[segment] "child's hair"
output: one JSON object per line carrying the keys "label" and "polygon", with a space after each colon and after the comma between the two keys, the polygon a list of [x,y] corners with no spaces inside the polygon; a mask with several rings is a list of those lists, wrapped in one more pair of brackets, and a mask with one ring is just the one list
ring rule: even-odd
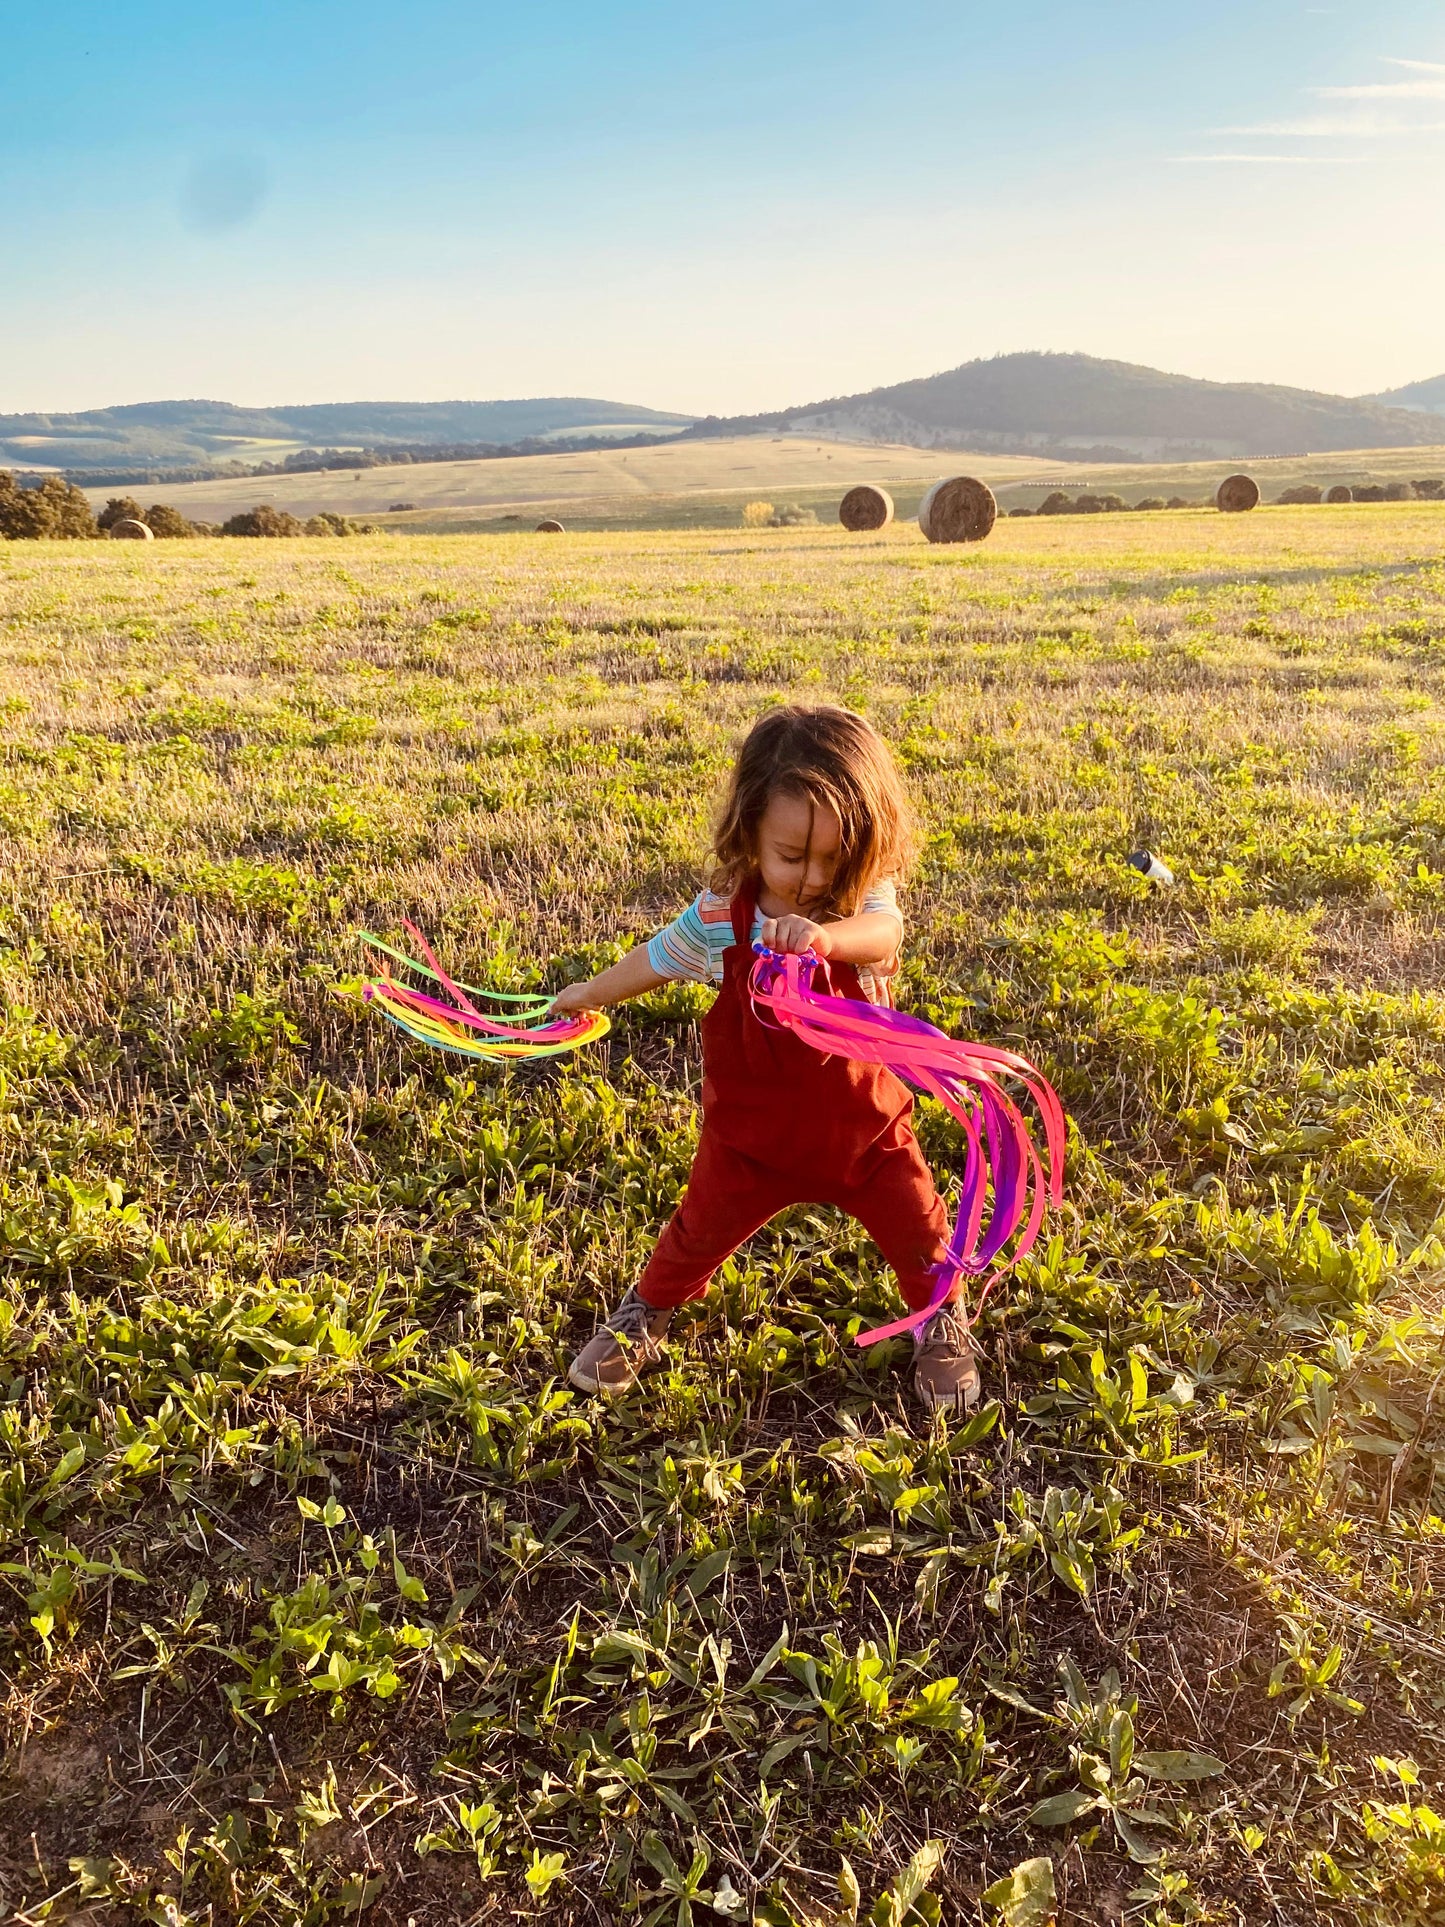
{"label": "child's hair", "polygon": [[854,914],[867,889],[880,879],[902,880],[915,853],[915,834],[907,797],[889,748],[863,717],[837,706],[783,706],[770,711],[755,723],[742,743],[713,835],[714,869],[710,885],[717,894],[730,895],[756,870],[759,824],[772,796],[780,791],[832,809],[841,825],[839,860],[820,911],[843,916]]}

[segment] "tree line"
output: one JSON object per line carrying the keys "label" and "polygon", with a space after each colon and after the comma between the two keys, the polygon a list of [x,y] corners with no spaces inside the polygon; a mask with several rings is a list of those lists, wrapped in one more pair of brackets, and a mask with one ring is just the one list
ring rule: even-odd
{"label": "tree line", "polygon": [[[1338,486],[1327,493],[1323,487],[1305,483],[1284,489],[1275,500],[1282,505],[1303,505],[1330,502],[1401,502],[1415,500],[1445,501],[1445,479],[1429,478],[1383,484],[1357,484],[1352,487]],[[1008,510],[1009,517],[1018,517],[1170,510],[1212,506],[1212,498],[1199,499],[1148,497],[1131,504],[1117,494],[1082,493],[1073,498],[1063,491],[1053,491],[1035,507],[1019,506]]]}
{"label": "tree line", "polygon": [[639,433],[628,437],[600,436],[530,437],[511,443],[472,442],[399,444],[355,449],[301,449],[279,460],[248,464],[233,460],[211,465],[164,467],[138,465],[64,469],[65,478],[94,487],[139,485],[160,486],[220,479],[242,479],[336,470],[352,470],[470,460],[492,460],[543,454],[566,454],[651,447],[677,439],[676,434]]}
{"label": "tree line", "polygon": [[343,536],[378,532],[375,525],[332,513],[322,513],[304,520],[268,504],[257,505],[218,524],[190,520],[169,504],[155,503],[144,509],[132,496],[112,496],[97,516],[82,490],[60,476],[49,476],[36,487],[20,487],[11,472],[0,469],[0,540],[85,540],[110,536],[122,522],[138,523],[157,538]]}

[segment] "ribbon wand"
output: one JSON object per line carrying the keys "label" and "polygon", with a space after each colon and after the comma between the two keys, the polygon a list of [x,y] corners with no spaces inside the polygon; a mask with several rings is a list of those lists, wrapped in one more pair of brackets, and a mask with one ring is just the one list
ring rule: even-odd
{"label": "ribbon wand", "polygon": [[[978,1300],[980,1306],[997,1276],[1024,1256],[1036,1242],[1047,1206],[1061,1203],[1066,1127],[1062,1106],[1052,1087],[1026,1058],[996,1047],[956,1040],[911,1013],[813,991],[812,978],[820,963],[816,956],[777,953],[757,942],[748,991],[759,1017],[787,1029],[820,1052],[884,1066],[913,1088],[938,1100],[964,1131],[965,1161],[954,1227],[928,1305],[890,1323],[859,1334],[855,1342],[864,1347],[917,1328],[953,1295],[961,1276],[995,1272]],[[1048,1161],[1046,1169],[1021,1110],[1005,1087],[1005,1080],[1022,1083],[1041,1119]],[[991,1190],[991,1207],[985,1222],[986,1193]],[[1002,1254],[1016,1237],[1010,1256]]]}
{"label": "ribbon wand", "polygon": [[[544,1021],[552,1000],[547,994],[496,991],[459,983],[446,972],[421,930],[405,919],[404,927],[422,950],[426,963],[410,957],[371,933],[362,931],[360,939],[381,957],[379,974],[362,986],[362,998],[404,1034],[430,1046],[481,1061],[504,1062],[559,1056],[600,1039],[610,1028],[610,1019],[602,1012],[578,1013]],[[391,971],[392,962],[436,985],[446,996],[437,996],[399,980]],[[488,1016],[473,999],[512,1007],[510,1015]]]}

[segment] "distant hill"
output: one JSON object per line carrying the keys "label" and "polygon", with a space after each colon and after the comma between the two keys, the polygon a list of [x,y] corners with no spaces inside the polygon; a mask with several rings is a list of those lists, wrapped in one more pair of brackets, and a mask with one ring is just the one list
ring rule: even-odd
{"label": "distant hill", "polygon": [[880,443],[1096,463],[1173,463],[1427,445],[1445,440],[1445,376],[1376,396],[1349,398],[1282,386],[1206,381],[1078,354],[1028,352],[976,360],[939,375],[764,414],[706,420],[630,404],[576,397],[494,401],[322,403],[252,409],[206,400],[157,401],[70,414],[0,414],[0,468],[63,469],[100,480],[178,471],[198,477],[282,464],[305,449],[412,451],[430,461],[429,449],[475,454],[561,439],[685,434],[698,439],[781,432],[835,442]]}
{"label": "distant hill", "polygon": [[1368,397],[1362,397],[1361,400],[1390,407],[1438,415],[1445,414],[1445,374]]}
{"label": "distant hill", "polygon": [[480,443],[512,444],[532,438],[565,435],[664,433],[685,428],[694,417],[590,398],[542,398],[525,400],[424,403],[328,403],[248,409],[223,402],[182,400],[135,404],[71,414],[0,415],[0,467],[113,468],[128,465],[165,467],[214,466],[232,460],[254,463],[304,447],[384,448],[389,445]]}
{"label": "distant hill", "polygon": [[1078,354],[1028,352],[976,360],[939,375],[759,416],[702,420],[687,432],[693,437],[782,431],[821,437],[971,449],[1084,461],[1189,461],[1429,444],[1441,440],[1439,424],[1413,410],[1282,386],[1211,382]]}

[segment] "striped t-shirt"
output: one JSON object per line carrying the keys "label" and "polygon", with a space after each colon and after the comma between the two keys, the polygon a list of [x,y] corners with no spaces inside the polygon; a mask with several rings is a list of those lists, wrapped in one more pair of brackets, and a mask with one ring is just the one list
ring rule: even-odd
{"label": "striped t-shirt", "polygon": [[[734,941],[729,898],[704,889],[686,911],[650,939],[647,949],[650,966],[660,977],[721,984],[724,977],[724,954]],[[886,880],[869,887],[856,914],[883,912],[900,917],[894,885]],[[860,985],[871,1002],[888,1002],[886,979],[879,981],[866,966],[859,966]],[[758,939],[765,917],[760,909],[754,915],[751,937]]]}

